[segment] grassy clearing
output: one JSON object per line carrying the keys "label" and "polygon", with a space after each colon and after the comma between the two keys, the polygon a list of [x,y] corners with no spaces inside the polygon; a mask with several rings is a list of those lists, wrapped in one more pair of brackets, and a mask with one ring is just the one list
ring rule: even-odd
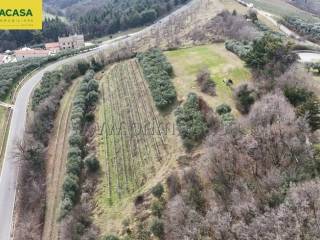
{"label": "grassy clearing", "polygon": [[[251,75],[248,69],[246,69],[243,62],[235,55],[225,49],[224,44],[211,44],[213,45],[208,45],[166,52],[169,61],[173,66],[176,77],[174,79],[174,83],[180,99],[185,98],[190,91],[194,92],[203,97],[212,108],[214,108],[222,103],[226,103],[230,105],[236,113],[232,96],[232,89],[222,81],[230,79],[234,82],[234,86],[251,79]],[[217,95],[216,97],[212,97],[201,92],[196,82],[197,73],[204,68],[208,68],[211,73],[215,83],[216,83],[216,91]]]}
{"label": "grassy clearing", "polygon": [[69,91],[66,93],[61,102],[61,105],[55,121],[53,133],[49,145],[48,151],[47,174],[47,198],[45,220],[44,231],[43,235],[45,239],[49,239],[53,240],[58,239],[58,228],[59,206],[61,199],[62,186],[64,178],[68,149],[68,138],[70,122],[70,117],[72,106],[73,99],[80,81],[80,79],[75,80]]}
{"label": "grassy clearing", "polygon": [[[100,84],[101,97],[97,112],[97,117],[99,129],[99,134],[97,138],[98,146],[98,156],[102,170],[101,171],[100,183],[95,196],[97,208],[95,210],[95,223],[101,228],[102,232],[108,233],[117,231],[121,226],[121,221],[130,215],[133,199],[138,194],[145,191],[156,183],[161,180],[163,175],[167,174],[169,165],[176,159],[171,152],[170,145],[170,140],[176,141],[175,136],[171,136],[170,132],[166,135],[163,124],[168,124],[168,131],[172,130],[168,117],[160,116],[155,107],[146,82],[143,77],[142,71],[136,59],[115,64],[109,71],[104,74]],[[178,150],[180,145],[176,142],[171,146],[177,146]]]}

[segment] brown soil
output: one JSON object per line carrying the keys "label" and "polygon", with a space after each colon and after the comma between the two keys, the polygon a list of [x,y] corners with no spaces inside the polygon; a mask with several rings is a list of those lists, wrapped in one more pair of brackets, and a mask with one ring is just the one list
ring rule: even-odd
{"label": "brown soil", "polygon": [[78,78],[74,83],[70,89],[63,98],[61,102],[61,106],[56,119],[52,137],[50,141],[48,151],[47,174],[47,192],[46,213],[43,237],[43,240],[49,240],[58,239],[58,227],[59,225],[57,221],[59,216],[60,202],[61,196],[61,192],[65,171],[65,164],[67,159],[68,147],[68,138],[70,117],[72,106],[73,98],[76,92],[78,84],[80,82]]}

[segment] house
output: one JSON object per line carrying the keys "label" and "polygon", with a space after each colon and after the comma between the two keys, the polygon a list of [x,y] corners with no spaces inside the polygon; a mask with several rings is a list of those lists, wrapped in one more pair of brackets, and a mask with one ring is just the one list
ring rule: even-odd
{"label": "house", "polygon": [[13,56],[5,54],[0,54],[0,65],[3,64],[7,63],[16,62],[15,58]]}
{"label": "house", "polygon": [[16,50],[14,54],[15,54],[17,61],[20,61],[26,59],[42,57],[46,57],[49,56],[50,52],[51,51],[40,49],[35,49],[25,48],[21,48],[23,49]]}
{"label": "house", "polygon": [[4,60],[5,62],[6,55],[0,54],[0,65],[5,63]]}
{"label": "house", "polygon": [[60,49],[59,42],[52,42],[50,43],[46,43],[45,45],[45,49],[49,51],[50,51],[51,54],[54,54],[60,51]]}
{"label": "house", "polygon": [[83,35],[79,35],[75,34],[68,37],[60,37],[58,38],[60,50],[75,49],[77,49],[85,47],[84,37]]}

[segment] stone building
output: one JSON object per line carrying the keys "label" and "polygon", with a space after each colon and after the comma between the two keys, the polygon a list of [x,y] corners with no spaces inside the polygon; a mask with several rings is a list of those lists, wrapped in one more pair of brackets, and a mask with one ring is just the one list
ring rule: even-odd
{"label": "stone building", "polygon": [[59,46],[61,50],[74,49],[78,49],[84,47],[85,47],[84,37],[83,35],[79,35],[75,34],[77,35],[72,35],[68,37],[59,37],[58,42],[59,42]]}

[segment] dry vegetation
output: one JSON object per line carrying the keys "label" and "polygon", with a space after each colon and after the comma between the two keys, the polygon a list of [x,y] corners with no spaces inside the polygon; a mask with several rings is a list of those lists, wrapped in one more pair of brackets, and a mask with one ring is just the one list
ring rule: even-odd
{"label": "dry vegetation", "polygon": [[57,239],[58,235],[58,228],[59,208],[62,191],[61,190],[66,169],[67,152],[69,146],[68,141],[69,126],[70,122],[70,117],[73,99],[77,88],[79,83],[79,79],[75,81],[75,82],[65,95],[61,101],[61,105],[54,124],[54,128],[52,132],[52,138],[50,139],[48,151],[48,159],[46,168],[47,174],[47,192],[46,197],[47,201],[46,206],[45,220],[43,238],[46,239]]}
{"label": "dry vegetation", "polygon": [[[249,106],[244,116],[231,124],[210,133],[204,145],[204,154],[195,161],[191,161],[189,166],[182,168],[173,174],[175,181],[168,179],[167,184],[168,193],[166,206],[162,219],[164,226],[163,239],[298,239],[317,239],[320,234],[318,222],[319,214],[319,157],[318,140],[313,133],[320,127],[319,122],[320,103],[309,81],[310,75],[294,63],[295,56],[290,50],[290,46],[270,36],[266,36],[255,43],[246,61],[254,73],[253,88],[256,93],[255,99],[250,97],[251,92],[244,88],[238,89],[236,100],[240,102],[242,106]],[[263,53],[268,52],[268,58],[261,61],[254,61]],[[311,109],[306,114],[305,108]]]}
{"label": "dry vegetation", "polygon": [[[319,152],[314,146],[315,138],[311,124],[318,128],[317,103],[312,87],[306,81],[308,75],[294,66],[295,56],[291,54],[289,46],[281,46],[275,41],[275,52],[267,52],[271,59],[264,59],[259,54],[249,51],[253,60],[246,63],[253,69],[254,78],[251,84],[236,89],[227,82],[237,85],[251,79],[251,74],[241,61],[233,54],[225,50],[223,44],[216,44],[190,48],[172,50],[178,47],[232,39],[253,41],[259,34],[254,26],[241,16],[222,11],[223,3],[217,0],[198,0],[181,13],[170,16],[168,20],[146,30],[143,34],[122,42],[112,50],[97,57],[99,67],[133,57],[135,53],[155,46],[174,51],[165,52],[175,72],[174,85],[177,91],[179,104],[184,101],[191,89],[200,96],[184,109],[187,115],[201,120],[201,139],[207,134],[207,127],[202,127],[207,117],[201,116],[203,108],[210,113],[223,103],[227,113],[233,112],[240,115],[235,108],[245,115],[226,124],[217,123],[216,128],[210,128],[205,142],[186,155],[180,155],[183,151],[180,141],[173,135],[168,135],[173,126],[173,115],[169,110],[159,115],[138,62],[135,58],[115,64],[105,71],[100,84],[100,102],[96,116],[97,127],[93,123],[95,106],[86,110],[80,108],[81,116],[74,114],[76,119],[86,119],[79,130],[75,129],[77,122],[72,124],[74,132],[79,131],[82,147],[78,154],[76,165],[77,176],[64,183],[64,191],[71,185],[71,194],[63,194],[63,206],[68,207],[60,228],[61,239],[96,239],[101,235],[112,233],[126,234],[133,239],[250,239],[299,239],[299,235],[312,240],[320,234],[318,225],[319,211],[319,190],[317,177],[319,173]],[[65,72],[66,78],[56,84],[35,109],[35,118],[32,119],[26,139],[33,147],[21,144],[24,170],[20,182],[19,211],[16,239],[38,239],[42,233],[46,185],[44,165],[50,130],[65,88],[70,85],[70,72]],[[167,177],[165,195],[161,183]],[[207,94],[207,86],[212,93],[215,82],[215,94]],[[73,162],[70,162],[68,174],[72,171]],[[95,152],[100,164],[100,171],[95,158]],[[199,73],[205,67],[209,72]],[[311,119],[309,110],[315,110]],[[186,127],[190,121],[181,121]],[[96,64],[84,63],[94,68]],[[301,101],[299,93],[305,94]],[[271,69],[277,70],[271,75]],[[65,120],[68,115],[62,114]]]}

